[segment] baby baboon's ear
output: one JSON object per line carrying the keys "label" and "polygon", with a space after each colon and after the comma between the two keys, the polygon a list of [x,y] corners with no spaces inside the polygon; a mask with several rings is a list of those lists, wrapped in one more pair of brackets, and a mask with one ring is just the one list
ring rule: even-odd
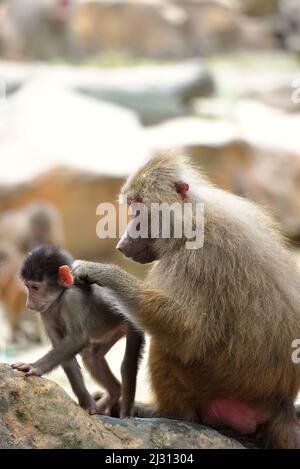
{"label": "baby baboon's ear", "polygon": [[61,284],[64,288],[68,288],[72,286],[73,284],[73,277],[69,266],[68,265],[64,265],[59,268],[59,280]]}

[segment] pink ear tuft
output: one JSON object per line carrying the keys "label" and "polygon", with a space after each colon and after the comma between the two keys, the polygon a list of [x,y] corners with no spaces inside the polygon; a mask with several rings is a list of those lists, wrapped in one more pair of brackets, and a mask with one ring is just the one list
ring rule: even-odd
{"label": "pink ear tuft", "polygon": [[73,283],[73,277],[69,266],[68,265],[64,265],[59,268],[59,277],[62,283],[66,286],[71,286]]}
{"label": "pink ear tuft", "polygon": [[184,200],[188,199],[187,198],[187,194],[189,190],[189,186],[188,184],[184,182],[179,182],[181,183],[176,183],[175,188],[176,186],[176,192],[181,195],[181,199]]}

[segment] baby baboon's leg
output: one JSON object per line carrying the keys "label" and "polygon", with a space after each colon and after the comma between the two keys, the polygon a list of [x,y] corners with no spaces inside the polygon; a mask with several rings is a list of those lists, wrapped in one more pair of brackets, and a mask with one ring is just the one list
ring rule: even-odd
{"label": "baby baboon's leg", "polygon": [[101,414],[110,415],[113,407],[119,400],[121,395],[121,384],[113,374],[104,356],[116,341],[113,342],[102,344],[101,343],[93,344],[86,348],[82,353],[82,357],[85,364],[91,375],[107,392],[107,394],[103,395],[101,399],[97,401],[96,411]]}

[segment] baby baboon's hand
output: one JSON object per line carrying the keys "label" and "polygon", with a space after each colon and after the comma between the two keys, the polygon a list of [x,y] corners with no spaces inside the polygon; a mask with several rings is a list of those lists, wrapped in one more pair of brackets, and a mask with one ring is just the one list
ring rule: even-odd
{"label": "baby baboon's hand", "polygon": [[13,364],[12,367],[13,368],[18,370],[24,372],[26,377],[31,376],[42,376],[43,372],[39,367],[35,367],[34,365],[20,362],[19,363]]}
{"label": "baby baboon's hand", "polygon": [[97,413],[96,408],[96,402],[91,396],[90,398],[81,400],[79,400],[79,404],[81,408],[82,408],[91,415],[95,415],[93,414]]}

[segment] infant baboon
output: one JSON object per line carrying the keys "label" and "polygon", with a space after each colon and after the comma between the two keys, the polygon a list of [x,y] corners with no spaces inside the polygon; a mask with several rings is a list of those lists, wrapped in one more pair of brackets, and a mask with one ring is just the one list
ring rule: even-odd
{"label": "infant baboon", "polygon": [[[110,415],[114,406],[118,404],[121,396],[121,409],[120,414],[122,418],[130,416],[135,395],[137,371],[143,348],[144,340],[143,334],[127,320],[125,321],[117,305],[103,288],[78,282],[73,283],[71,268],[73,260],[69,253],[50,245],[34,249],[26,258],[21,270],[21,276],[28,290],[28,297],[27,304],[28,308],[40,313],[47,332],[53,344],[53,349],[43,357],[33,364],[17,363],[13,367],[26,373],[26,376],[34,375],[39,376],[49,372],[57,366],[62,365],[81,406],[90,412]],[[105,355],[118,340],[126,335],[127,341],[125,354],[121,369],[122,379],[122,386],[112,373],[105,359]],[[84,383],[75,355],[81,353],[85,364],[94,379],[105,388],[107,394],[96,403],[87,390]]]}

